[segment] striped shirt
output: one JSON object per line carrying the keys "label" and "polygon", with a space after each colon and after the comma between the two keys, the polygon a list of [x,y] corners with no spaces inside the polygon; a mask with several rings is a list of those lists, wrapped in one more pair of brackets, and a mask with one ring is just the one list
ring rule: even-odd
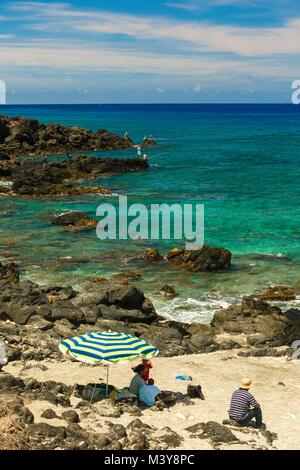
{"label": "striped shirt", "polygon": [[239,421],[243,421],[250,409],[258,405],[257,401],[255,399],[251,393],[247,390],[241,388],[233,392],[231,399],[229,414],[230,419],[233,419]]}

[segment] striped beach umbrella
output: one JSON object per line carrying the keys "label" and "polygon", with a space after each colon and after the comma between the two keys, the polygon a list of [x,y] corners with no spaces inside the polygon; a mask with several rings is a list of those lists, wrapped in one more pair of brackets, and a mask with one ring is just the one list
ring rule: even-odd
{"label": "striped beach umbrella", "polygon": [[[95,364],[103,362],[108,366],[111,363],[117,363],[122,361],[131,360],[141,357],[148,359],[158,354],[158,349],[150,344],[146,343],[144,340],[128,334],[108,331],[110,332],[93,332],[60,341],[59,348],[61,352],[79,361],[91,364]],[[108,377],[109,369],[107,366],[107,384],[106,391],[108,388]]]}

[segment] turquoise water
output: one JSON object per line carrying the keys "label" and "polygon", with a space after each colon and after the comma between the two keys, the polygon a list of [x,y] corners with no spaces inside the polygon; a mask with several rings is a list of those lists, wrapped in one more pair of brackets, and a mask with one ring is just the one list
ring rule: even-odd
{"label": "turquoise water", "polygon": [[[130,202],[141,202],[148,205],[155,202],[202,203],[205,207],[205,242],[228,248],[233,252],[233,266],[231,271],[226,273],[189,274],[146,264],[139,260],[139,254],[145,247],[158,246],[164,254],[170,248],[181,244],[173,241],[154,242],[146,241],[99,241],[94,232],[71,232],[48,224],[54,213],[67,209],[81,209],[94,216],[99,203],[109,199],[90,196],[76,198],[48,200],[12,199],[1,197],[0,259],[7,259],[11,253],[19,259],[26,277],[41,282],[53,282],[80,285],[89,277],[109,275],[128,270],[140,271],[142,278],[137,283],[150,295],[159,311],[166,316],[183,320],[207,321],[218,306],[226,305],[244,294],[259,290],[271,283],[283,283],[300,286],[300,164],[300,107],[288,105],[106,105],[102,106],[47,106],[1,107],[2,114],[36,118],[43,122],[57,122],[67,125],[76,125],[96,130],[103,127],[123,135],[126,130],[137,143],[146,135],[153,134],[159,145],[148,151],[150,166],[149,171],[102,178],[96,182],[108,187],[116,194],[128,195]],[[158,292],[164,283],[172,284],[180,294],[174,301],[165,301]],[[135,156],[134,150],[97,153],[100,156]],[[117,197],[108,200],[116,202]],[[273,255],[268,257],[256,255]]]}

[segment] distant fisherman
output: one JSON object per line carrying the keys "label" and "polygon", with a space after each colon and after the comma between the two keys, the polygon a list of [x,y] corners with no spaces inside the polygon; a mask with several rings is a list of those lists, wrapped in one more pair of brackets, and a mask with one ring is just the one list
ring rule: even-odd
{"label": "distant fisherman", "polygon": [[43,162],[43,167],[46,168],[48,167],[48,157],[46,156],[43,157],[43,161],[42,164]]}
{"label": "distant fisherman", "polygon": [[148,161],[148,155],[145,153],[143,156],[143,160]]}
{"label": "distant fisherman", "polygon": [[137,148],[137,155],[138,157],[142,157],[141,147],[139,145]]}
{"label": "distant fisherman", "polygon": [[127,130],[124,135],[124,139],[128,139],[129,138]]}

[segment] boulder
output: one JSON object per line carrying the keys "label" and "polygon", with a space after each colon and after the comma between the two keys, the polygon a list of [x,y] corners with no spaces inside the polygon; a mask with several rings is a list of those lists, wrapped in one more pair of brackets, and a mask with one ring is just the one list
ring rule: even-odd
{"label": "boulder", "polygon": [[160,254],[158,250],[159,249],[153,248],[148,248],[150,249],[146,249],[142,254],[142,259],[143,259],[150,262],[157,262],[162,260],[163,258]]}
{"label": "boulder", "polygon": [[145,298],[144,294],[137,288],[132,286],[124,286],[120,287],[116,287],[111,289],[108,296],[108,300],[109,304],[112,304],[123,308],[130,309],[141,309]]}
{"label": "boulder", "polygon": [[34,315],[30,317],[28,321],[28,325],[32,326],[33,328],[38,329],[42,331],[46,331],[52,329],[53,327],[53,323],[49,321],[45,320],[45,319],[38,315]]}
{"label": "boulder", "polygon": [[177,293],[174,287],[168,285],[164,285],[160,290],[160,293],[164,295],[164,296],[169,298],[173,298],[177,296]]}
{"label": "boulder", "polygon": [[53,304],[51,316],[51,321],[55,322],[56,320],[60,320],[65,319],[69,320],[72,324],[77,325],[84,322],[85,318],[84,314],[81,309],[77,308],[69,301],[58,301]]}
{"label": "boulder", "polygon": [[92,229],[97,227],[98,222],[94,219],[81,211],[68,211],[62,213],[55,216],[52,221],[52,225],[64,226],[68,226],[84,228],[88,228]]}
{"label": "boulder", "polygon": [[224,248],[218,248],[205,245],[199,250],[187,250],[176,248],[169,252],[166,257],[167,262],[173,266],[193,272],[210,271],[216,271],[230,268],[231,260],[231,252]]}
{"label": "boulder", "polygon": [[74,410],[70,410],[63,412],[62,415],[61,415],[63,419],[70,423],[79,423],[80,420],[79,417],[78,413]]}
{"label": "boulder", "polygon": [[100,316],[107,320],[114,320],[123,322],[141,322],[150,323],[153,321],[153,317],[148,315],[144,313],[140,310],[134,309],[127,309],[119,307],[116,305],[107,306],[105,305],[100,305]]}
{"label": "boulder", "polygon": [[59,336],[65,339],[74,336],[76,336],[76,332],[74,330],[74,325],[66,319],[63,319],[55,321],[53,331]]}

